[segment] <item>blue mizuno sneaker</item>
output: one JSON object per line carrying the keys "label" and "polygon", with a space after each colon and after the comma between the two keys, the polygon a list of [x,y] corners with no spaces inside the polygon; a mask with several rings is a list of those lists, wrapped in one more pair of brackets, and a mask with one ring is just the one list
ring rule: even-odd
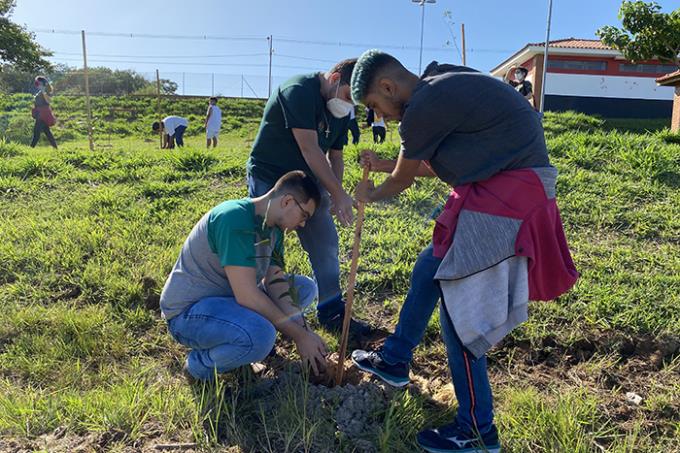
{"label": "blue mizuno sneaker", "polygon": [[494,425],[485,433],[480,436],[474,433],[463,429],[454,423],[454,424],[445,425],[439,428],[421,431],[417,436],[417,442],[420,447],[429,452],[436,453],[501,453],[501,447],[499,442],[497,429]]}
{"label": "blue mizuno sneaker", "polygon": [[405,363],[388,364],[383,358],[381,352],[375,351],[354,350],[351,355],[352,362],[360,369],[370,373],[378,377],[392,386],[399,387],[406,386],[409,382],[409,365]]}

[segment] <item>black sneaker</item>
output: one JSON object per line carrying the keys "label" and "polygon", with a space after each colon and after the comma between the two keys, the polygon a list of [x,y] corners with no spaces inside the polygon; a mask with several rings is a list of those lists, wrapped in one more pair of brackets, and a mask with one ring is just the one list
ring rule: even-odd
{"label": "black sneaker", "polygon": [[501,448],[496,427],[492,426],[490,430],[480,436],[468,431],[462,429],[461,427],[454,423],[434,429],[430,429],[422,431],[417,435],[417,442],[420,447],[429,452],[438,453],[501,453]]}
{"label": "black sneaker", "polygon": [[352,362],[360,369],[370,373],[378,377],[389,384],[396,387],[403,387],[409,383],[409,365],[405,363],[390,364],[385,362],[380,352],[374,351],[354,350],[351,355]]}
{"label": "black sneaker", "polygon": [[[349,338],[356,341],[360,341],[362,339],[371,335],[374,329],[366,322],[352,318],[350,321],[349,332]],[[318,320],[321,326],[329,332],[340,333],[342,332],[344,317],[344,311],[329,317],[318,316]]]}

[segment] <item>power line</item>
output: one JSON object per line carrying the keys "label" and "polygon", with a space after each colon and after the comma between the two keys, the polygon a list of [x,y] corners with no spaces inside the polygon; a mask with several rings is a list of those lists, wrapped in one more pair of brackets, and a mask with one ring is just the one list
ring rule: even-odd
{"label": "power line", "polygon": [[[268,67],[268,64],[242,63],[204,63],[160,61],[146,62],[130,60],[115,60],[93,59],[87,61],[94,63],[126,63],[137,64],[160,65],[172,65],[179,66],[177,65],[192,66],[211,66],[250,67]],[[316,67],[312,67],[289,65],[281,65],[273,64],[272,67],[279,68],[314,70],[320,69]],[[60,61],[68,61],[81,62],[81,59],[71,58],[55,58]]]}
{"label": "power line", "polygon": [[[132,33],[102,32],[85,31],[88,36],[120,37],[125,38],[139,38],[162,39],[198,40],[216,40],[239,41],[261,41],[266,39],[266,37],[246,36],[228,36],[206,35],[168,35],[154,34]],[[81,30],[68,30],[46,29],[34,29],[33,32],[38,33],[77,35],[81,34]]]}
{"label": "power line", "polygon": [[[261,53],[235,54],[198,55],[131,55],[109,54],[94,54],[88,53],[88,56],[122,58],[146,58],[150,59],[175,58],[216,58],[239,57],[246,57],[265,56],[269,53]],[[56,51],[52,54],[59,55],[74,55],[81,56],[82,52],[64,52]]]}
{"label": "power line", "polygon": [[[171,35],[132,33],[106,32],[86,31],[87,36],[96,36],[130,38],[168,39],[179,40],[216,40],[239,41],[263,41],[268,37],[242,36],[197,35]],[[377,48],[399,50],[420,50],[420,47],[403,45],[399,45],[380,43],[371,43],[309,40],[289,38],[277,38],[277,42],[281,42],[312,45],[344,47],[373,48]],[[78,30],[35,29],[32,32],[39,33],[78,35],[82,32]],[[423,50],[431,51],[444,52],[449,51],[444,47],[424,47]]]}
{"label": "power line", "polygon": [[277,57],[281,57],[295,59],[311,61],[315,61],[319,62],[330,63],[334,64],[338,62],[337,60],[320,59],[308,57],[305,57],[289,55],[277,53],[273,53]]}

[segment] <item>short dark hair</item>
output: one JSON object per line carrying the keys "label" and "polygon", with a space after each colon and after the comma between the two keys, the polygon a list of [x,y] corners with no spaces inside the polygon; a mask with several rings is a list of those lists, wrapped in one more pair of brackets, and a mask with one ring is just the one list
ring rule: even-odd
{"label": "short dark hair", "polygon": [[211,97],[210,96],[209,101],[213,101],[212,102],[216,103],[218,102],[218,98],[216,97]]}
{"label": "short dark hair", "polygon": [[405,70],[404,66],[393,56],[376,49],[372,49],[365,52],[360,56],[352,74],[351,81],[351,95],[355,103],[361,103],[368,93],[377,76],[386,68],[392,66]]}
{"label": "short dark hair", "polygon": [[155,132],[159,131],[161,128],[161,122],[155,121],[157,122],[152,123],[152,130]]}
{"label": "short dark hair", "polygon": [[321,194],[318,185],[311,177],[300,170],[295,170],[287,173],[280,177],[272,189],[274,196],[280,196],[290,194],[294,196],[299,201],[306,204],[310,199],[314,200],[316,209],[319,207],[321,200]]}
{"label": "short dark hair", "polygon": [[329,73],[340,73],[340,84],[345,84],[350,85],[352,73],[358,58],[349,58],[341,61],[333,66],[329,71]]}
{"label": "short dark hair", "polygon": [[520,66],[515,69],[517,71],[522,71],[525,76],[528,75],[528,69]]}

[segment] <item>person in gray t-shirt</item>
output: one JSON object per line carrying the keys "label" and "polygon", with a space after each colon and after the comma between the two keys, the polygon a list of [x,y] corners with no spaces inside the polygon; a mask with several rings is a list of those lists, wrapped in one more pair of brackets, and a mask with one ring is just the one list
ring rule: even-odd
{"label": "person in gray t-shirt", "polygon": [[316,375],[325,365],[325,345],[322,339],[308,328],[300,311],[316,298],[317,288],[312,280],[303,276],[286,276],[283,272],[283,232],[303,226],[313,214],[322,197],[314,180],[300,171],[293,171],[282,176],[270,191],[259,197],[225,201],[211,210],[199,220],[186,240],[162,291],[160,303],[161,310],[173,338],[191,349],[185,364],[185,372],[196,379],[209,380],[219,373],[261,360],[272,350],[277,329],[294,341],[300,355]]}
{"label": "person in gray t-shirt", "polygon": [[[453,187],[470,184],[471,192],[480,183],[506,171],[550,166],[540,117],[513,87],[499,80],[466,67],[430,63],[421,77],[410,72],[394,57],[373,49],[363,54],[356,63],[351,82],[353,100],[375,110],[387,120],[400,121],[401,149],[397,161],[379,160],[373,152],[362,152],[362,162],[373,170],[392,172],[377,188],[369,181],[359,183],[355,195],[358,201],[375,202],[398,194],[410,186],[416,176],[435,176]],[[478,358],[465,349],[447,311],[442,309],[440,317],[458,404],[455,422],[438,429],[423,430],[417,437],[418,444],[428,451],[469,451],[472,446],[495,453],[500,451],[497,430],[493,420],[493,403],[484,354]],[[409,383],[409,365],[415,348],[422,339],[429,321],[442,293],[435,277],[442,260],[429,245],[419,256],[414,266],[409,292],[401,309],[397,328],[380,349],[374,351],[354,350],[351,357],[356,366],[379,377],[393,386],[403,386]],[[487,273],[488,277],[503,287],[503,275]],[[493,235],[494,229],[484,229],[483,225],[478,229]]]}

